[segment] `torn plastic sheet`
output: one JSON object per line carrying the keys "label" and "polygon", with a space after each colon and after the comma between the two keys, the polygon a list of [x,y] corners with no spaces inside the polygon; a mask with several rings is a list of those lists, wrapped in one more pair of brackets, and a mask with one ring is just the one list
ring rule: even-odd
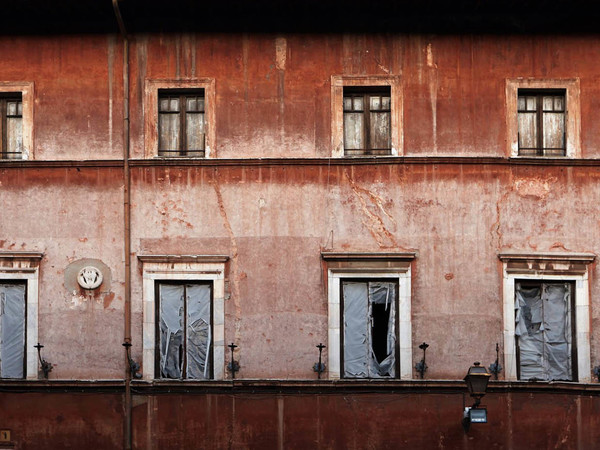
{"label": "torn plastic sheet", "polygon": [[516,287],[515,318],[515,333],[518,337],[520,370],[520,379],[527,380],[534,378],[541,380],[572,380],[572,367],[571,352],[572,348],[570,284],[560,283],[542,283],[538,286],[522,286],[519,282]]}
{"label": "torn plastic sheet", "polygon": [[21,284],[0,284],[0,378],[24,378],[25,345],[25,285]]}
{"label": "torn plastic sheet", "polygon": [[[395,318],[396,301],[395,282],[343,282],[344,310],[344,376],[352,378],[368,377],[370,378],[395,377],[395,353],[396,341]],[[373,347],[373,304],[383,304],[389,311],[389,317],[387,325],[387,355],[380,363],[377,359]]]}
{"label": "torn plastic sheet", "polygon": [[183,311],[184,285],[177,285],[161,284],[159,288],[160,298],[160,307],[159,311],[160,319],[160,376],[166,378],[181,378],[183,366]]}
{"label": "torn plastic sheet", "polygon": [[211,340],[212,339],[210,323],[211,307],[211,295],[210,286],[206,285],[188,285],[187,290],[187,369],[187,378],[198,379],[206,379],[210,378],[210,365],[209,361]]}

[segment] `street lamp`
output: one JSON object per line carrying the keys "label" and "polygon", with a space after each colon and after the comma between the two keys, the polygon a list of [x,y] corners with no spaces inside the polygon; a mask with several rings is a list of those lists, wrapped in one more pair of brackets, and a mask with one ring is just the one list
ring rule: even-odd
{"label": "street lamp", "polygon": [[470,367],[467,374],[464,379],[468,388],[470,396],[476,400],[471,407],[465,407],[464,412],[463,421],[462,421],[465,432],[469,430],[471,423],[487,423],[487,409],[484,407],[480,407],[481,399],[486,393],[488,383],[491,375],[490,374],[485,367],[480,365],[480,362],[475,362],[473,366]]}

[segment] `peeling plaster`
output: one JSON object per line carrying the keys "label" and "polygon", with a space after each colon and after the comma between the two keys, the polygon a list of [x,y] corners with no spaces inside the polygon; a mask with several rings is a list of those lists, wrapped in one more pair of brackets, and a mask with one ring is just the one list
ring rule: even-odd
{"label": "peeling plaster", "polygon": [[372,211],[367,203],[367,199],[380,210],[384,213],[384,215],[388,218],[396,225],[396,220],[383,208],[383,200],[373,192],[357,185],[355,181],[351,178],[347,169],[344,173],[353,191],[361,206],[360,210],[363,214],[363,220],[361,221],[376,241],[380,248],[395,248],[399,247],[398,243],[393,235],[387,228],[383,219]]}
{"label": "peeling plaster", "polygon": [[[208,182],[213,186],[216,195],[219,212],[223,220],[223,225],[229,235],[231,248],[231,288],[233,296],[233,300],[235,313],[234,322],[234,342],[240,343],[241,338],[241,313],[240,294],[239,281],[247,276],[239,272],[239,263],[238,259],[239,255],[237,241],[230,222],[225,208],[218,178],[218,170],[215,170],[213,179]],[[242,351],[238,347],[238,360]]]}

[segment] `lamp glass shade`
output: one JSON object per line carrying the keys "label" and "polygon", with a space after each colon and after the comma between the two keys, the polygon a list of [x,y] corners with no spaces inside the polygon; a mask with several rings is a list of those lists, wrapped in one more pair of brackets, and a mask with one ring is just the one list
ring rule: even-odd
{"label": "lamp glass shade", "polygon": [[475,362],[473,366],[470,367],[468,372],[464,379],[467,385],[469,392],[471,396],[481,396],[485,395],[487,388],[488,382],[491,375],[490,374],[485,367],[481,366],[479,362]]}

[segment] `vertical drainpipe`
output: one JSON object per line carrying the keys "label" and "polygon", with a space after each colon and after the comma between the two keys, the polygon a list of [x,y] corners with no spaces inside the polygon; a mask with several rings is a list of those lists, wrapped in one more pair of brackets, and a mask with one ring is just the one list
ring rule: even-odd
{"label": "vertical drainpipe", "polygon": [[[112,0],[114,10],[123,41],[123,113],[124,117],[123,136],[123,170],[124,186],[123,190],[124,198],[123,202],[124,236],[125,289],[124,294],[124,343],[131,343],[131,228],[130,187],[131,183],[129,162],[130,152],[129,90],[129,41],[118,4],[118,0]],[[124,421],[124,448],[128,450],[132,449],[132,410],[131,387],[131,373],[129,361],[126,357]]]}

